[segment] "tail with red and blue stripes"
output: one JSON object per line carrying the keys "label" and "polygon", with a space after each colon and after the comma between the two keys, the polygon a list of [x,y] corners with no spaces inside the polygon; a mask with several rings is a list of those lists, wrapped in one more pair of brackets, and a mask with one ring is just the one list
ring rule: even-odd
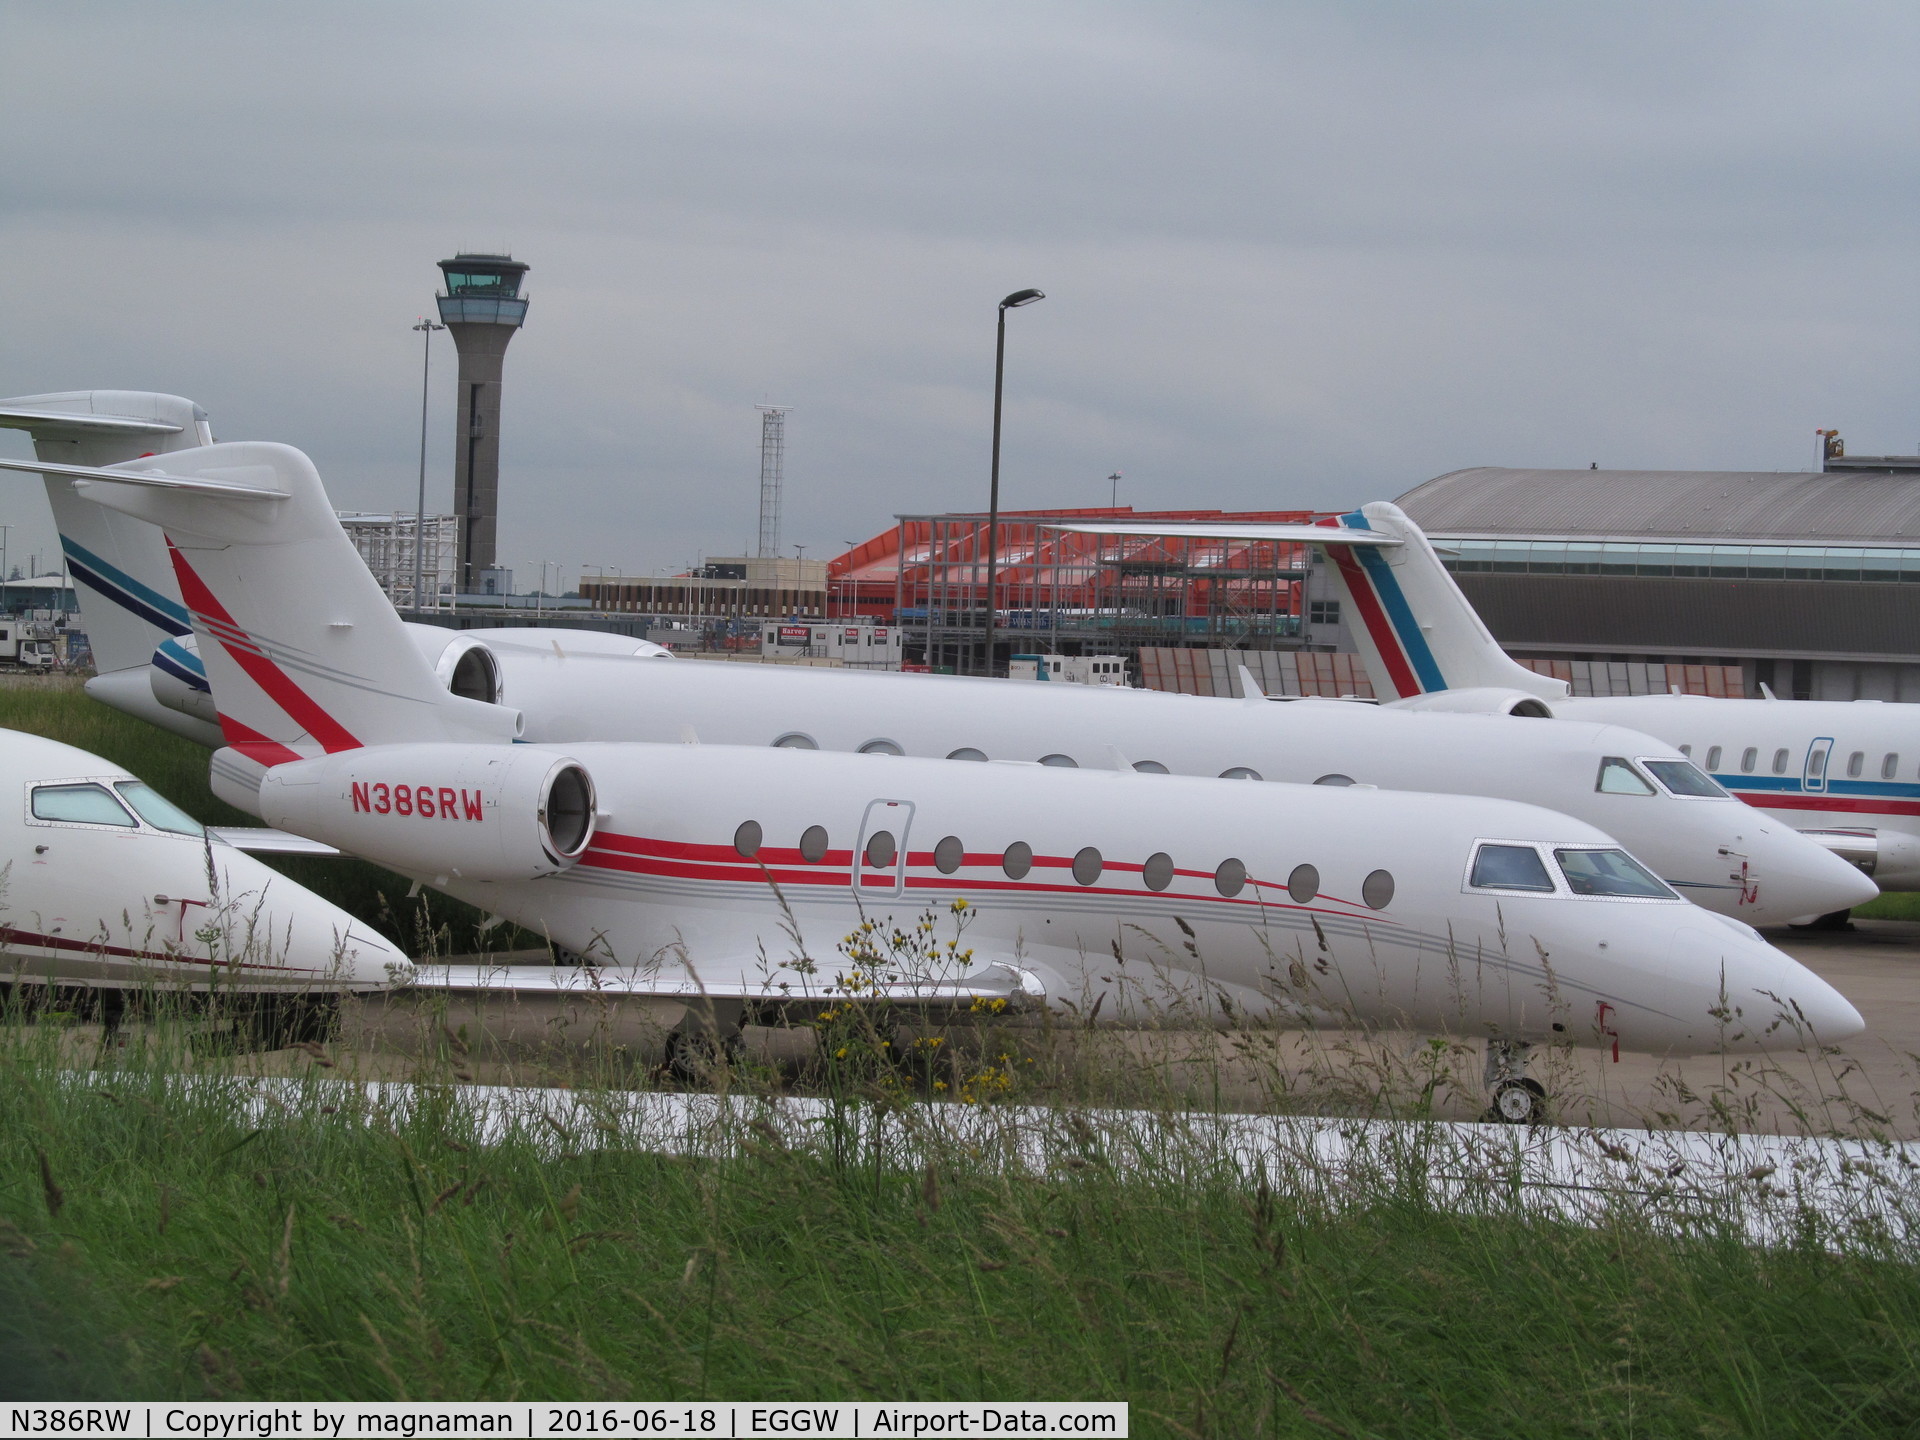
{"label": "tail with red and blue stripes", "polygon": [[1403,700],[1439,692],[1472,689],[1516,690],[1551,700],[1566,695],[1565,683],[1532,672],[1511,659],[1500,647],[1446,569],[1422,530],[1390,502],[1373,502],[1323,525],[1381,533],[1400,543],[1390,546],[1327,545],[1324,549],[1347,611],[1348,628],[1362,653],[1376,696]]}

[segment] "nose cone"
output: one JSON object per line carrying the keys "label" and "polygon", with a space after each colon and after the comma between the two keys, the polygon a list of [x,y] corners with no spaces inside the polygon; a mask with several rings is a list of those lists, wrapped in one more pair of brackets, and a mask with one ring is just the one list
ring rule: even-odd
{"label": "nose cone", "polygon": [[[1688,973],[1697,992],[1705,979],[1713,986],[1705,1007],[1709,1026],[1692,1025],[1697,1049],[1749,1051],[1788,1050],[1841,1041],[1864,1032],[1866,1025],[1856,1008],[1832,985],[1743,926],[1722,920],[1708,929],[1703,919],[1682,925],[1675,933],[1674,966]],[[1687,1009],[1700,1011],[1700,996],[1696,993]]]}
{"label": "nose cone", "polygon": [[1792,829],[1774,822],[1750,827],[1728,847],[1746,853],[1755,883],[1747,887],[1754,899],[1729,913],[1752,925],[1778,925],[1810,915],[1827,914],[1867,903],[1879,894],[1878,886],[1849,862]]}
{"label": "nose cone", "polygon": [[411,983],[415,966],[400,949],[334,904],[239,851],[216,851],[223,880],[220,911],[206,922],[218,932],[210,944],[224,954],[235,982],[249,989],[351,991],[377,990]]}

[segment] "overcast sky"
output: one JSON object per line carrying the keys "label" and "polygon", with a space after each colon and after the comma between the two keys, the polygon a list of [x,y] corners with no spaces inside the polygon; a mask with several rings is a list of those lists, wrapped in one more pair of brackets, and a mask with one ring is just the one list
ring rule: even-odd
{"label": "overcast sky", "polygon": [[[529,321],[506,357],[501,552],[525,586],[545,560],[647,571],[750,547],[757,523],[758,402],[790,403],[786,541],[819,556],[885,528],[894,513],[985,506],[995,302],[1030,284],[1050,298],[1010,317],[1003,489],[1009,507],[1104,504],[1117,468],[1123,504],[1246,508],[1350,506],[1470,465],[1806,469],[1818,427],[1838,426],[1856,454],[1920,449],[1919,9],[1910,4],[978,3],[106,4],[5,0],[0,18],[0,395],[95,387],[169,390],[205,404],[220,438],[283,439],[312,453],[341,508],[411,508],[417,464],[420,336],[445,255],[503,248],[531,264]],[[453,351],[436,339],[429,504],[450,505]],[[23,478],[0,493],[12,561],[54,542],[38,487]]]}

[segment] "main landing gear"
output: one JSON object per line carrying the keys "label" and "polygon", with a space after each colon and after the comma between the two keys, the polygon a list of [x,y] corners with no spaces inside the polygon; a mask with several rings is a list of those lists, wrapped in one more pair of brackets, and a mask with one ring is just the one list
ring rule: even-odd
{"label": "main landing gear", "polygon": [[1485,1081],[1492,1102],[1483,1119],[1488,1122],[1533,1125],[1545,1120],[1546,1094],[1540,1083],[1526,1075],[1530,1047],[1526,1042],[1489,1040],[1486,1048]]}

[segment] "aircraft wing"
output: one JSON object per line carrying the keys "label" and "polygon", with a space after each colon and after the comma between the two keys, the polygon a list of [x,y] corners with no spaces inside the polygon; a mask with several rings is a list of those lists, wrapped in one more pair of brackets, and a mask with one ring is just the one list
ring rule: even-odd
{"label": "aircraft wing", "polygon": [[418,989],[507,994],[563,994],[577,996],[634,996],[685,999],[747,1000],[760,1002],[889,1000],[895,1003],[952,1005],[980,1001],[1033,1002],[1045,999],[1045,987],[1033,972],[1002,961],[948,982],[906,981],[848,989],[825,979],[803,990],[793,983],[772,984],[762,978],[742,979],[762,962],[758,959],[709,966],[702,975],[676,965],[655,969],[529,965],[499,966],[417,965],[413,986]]}
{"label": "aircraft wing", "polygon": [[278,829],[242,827],[209,827],[210,834],[241,852],[257,854],[293,855],[332,857],[341,853],[337,848]]}
{"label": "aircraft wing", "polygon": [[1043,522],[1042,528],[1070,533],[1142,537],[1216,539],[1373,547],[1397,547],[1403,542],[1389,535],[1339,526],[1279,523],[1233,522],[1161,524],[1143,521],[1130,523],[1086,523]]}

